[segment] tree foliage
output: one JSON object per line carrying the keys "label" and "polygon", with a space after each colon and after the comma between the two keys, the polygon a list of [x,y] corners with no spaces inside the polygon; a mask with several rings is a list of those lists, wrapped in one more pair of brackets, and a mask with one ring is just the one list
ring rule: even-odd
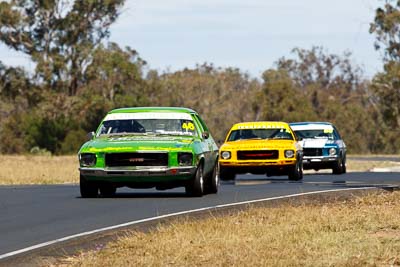
{"label": "tree foliage", "polygon": [[378,127],[370,128],[378,124],[378,115],[375,107],[375,103],[370,95],[369,84],[364,80],[360,67],[352,65],[351,54],[347,53],[341,56],[327,53],[322,47],[314,47],[309,50],[297,48],[293,50],[294,57],[289,59],[282,58],[277,61],[277,70],[264,73],[264,87],[270,91],[275,90],[275,95],[280,97],[273,99],[269,98],[270,106],[275,106],[274,110],[278,111],[278,119],[284,119],[290,121],[302,121],[307,120],[332,122],[337,126],[344,137],[353,141],[347,143],[351,151],[366,152],[378,151],[381,138]]}
{"label": "tree foliage", "polygon": [[[109,110],[120,107],[148,105],[147,94],[148,87],[142,76],[142,72],[145,62],[139,58],[136,52],[129,48],[121,49],[115,44],[111,44],[107,47],[100,45],[93,54],[93,62],[87,67],[86,84],[80,87],[73,97],[66,93],[52,90],[47,90],[45,85],[38,86],[31,83],[24,72],[3,68],[0,82],[1,94],[8,97],[1,97],[0,106],[4,106],[2,121],[3,128],[0,125],[0,137],[3,141],[0,147],[0,152],[7,153],[19,153],[29,151],[33,148],[38,147],[57,154],[64,153],[76,153],[80,146],[85,140],[86,133],[95,130],[100,121]],[[30,105],[31,91],[38,92],[34,105]],[[14,77],[13,73],[20,73]],[[7,88],[13,88],[12,92]]]}
{"label": "tree foliage", "polygon": [[374,21],[370,25],[370,32],[376,35],[375,49],[384,49],[385,61],[400,61],[400,1],[394,0],[384,0],[384,6],[376,9]]}
{"label": "tree foliage", "polygon": [[152,97],[152,104],[163,106],[183,106],[192,108],[199,112],[211,130],[216,140],[220,141],[224,139],[227,132],[233,123],[258,119],[258,113],[256,100],[257,94],[260,88],[257,81],[249,78],[247,74],[241,72],[237,69],[231,68],[224,69],[216,68],[211,64],[206,63],[202,65],[198,65],[195,69],[186,69],[172,73],[165,73],[159,76],[153,72],[149,77],[149,82],[157,94]]}
{"label": "tree foliage", "polygon": [[12,0],[0,2],[0,40],[11,48],[29,55],[36,64],[36,75],[38,79],[43,80],[51,89],[75,95],[79,87],[83,84],[86,67],[92,60],[92,53],[104,38],[109,36],[109,27],[118,17],[123,0],[103,0],[97,1],[47,0],[43,1],[27,0]]}
{"label": "tree foliage", "polygon": [[370,32],[376,36],[375,49],[384,51],[384,70],[376,74],[372,81],[371,88],[375,97],[375,101],[376,105],[379,110],[381,124],[382,136],[388,142],[387,149],[391,152],[396,152],[400,147],[400,143],[398,139],[400,123],[400,34],[400,1],[385,0],[383,6],[376,9],[374,21],[370,25]]}
{"label": "tree foliage", "polygon": [[94,131],[105,114],[111,109],[129,106],[182,106],[194,109],[200,113],[217,141],[222,141],[232,124],[244,121],[274,120],[291,122],[296,121],[331,121],[338,127],[348,146],[350,153],[397,153],[400,149],[400,140],[398,131],[400,124],[400,65],[399,2],[386,0],[383,8],[378,8],[370,31],[377,36],[376,48],[385,50],[385,69],[370,81],[365,80],[361,69],[353,63],[350,52],[340,55],[330,54],[319,46],[308,49],[294,48],[291,58],[280,58],[274,67],[264,71],[260,80],[252,77],[236,68],[220,68],[208,63],[174,72],[166,71],[161,73],[147,68],[146,63],[135,50],[129,47],[121,48],[118,44],[105,42],[110,33],[108,28],[119,16],[124,0],[75,1],[71,0],[36,1],[30,0],[0,1],[0,41],[17,51],[28,54],[36,65],[35,73],[27,73],[23,68],[7,66],[0,61],[0,153],[26,153],[38,151],[56,154],[76,153],[80,146],[85,140],[85,132]]}

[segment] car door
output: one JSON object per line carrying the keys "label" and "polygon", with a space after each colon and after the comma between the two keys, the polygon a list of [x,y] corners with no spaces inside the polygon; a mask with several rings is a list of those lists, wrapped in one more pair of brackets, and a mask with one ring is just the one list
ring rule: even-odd
{"label": "car door", "polygon": [[212,171],[214,167],[218,153],[218,148],[215,143],[207,127],[200,117],[196,114],[194,114],[195,119],[197,123],[198,123],[201,130],[202,136],[201,136],[204,149],[205,164],[204,169],[205,172],[208,173]]}

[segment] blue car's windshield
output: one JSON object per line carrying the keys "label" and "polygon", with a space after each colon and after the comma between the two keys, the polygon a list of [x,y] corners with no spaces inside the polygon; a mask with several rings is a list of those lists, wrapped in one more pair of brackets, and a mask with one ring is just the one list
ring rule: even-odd
{"label": "blue car's windshield", "polygon": [[305,139],[325,139],[334,140],[334,135],[333,130],[319,129],[315,129],[311,130],[295,130],[295,134],[300,138]]}

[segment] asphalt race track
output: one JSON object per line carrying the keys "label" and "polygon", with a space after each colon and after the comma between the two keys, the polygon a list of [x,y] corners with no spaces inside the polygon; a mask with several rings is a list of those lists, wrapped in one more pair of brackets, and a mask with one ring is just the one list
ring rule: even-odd
{"label": "asphalt race track", "polygon": [[222,182],[218,194],[214,195],[207,195],[201,198],[190,198],[185,196],[183,188],[163,191],[150,190],[137,190],[125,188],[118,189],[116,196],[112,198],[81,199],[78,185],[15,186],[0,186],[0,259],[7,253],[45,242],[84,232],[137,220],[183,211],[224,204],[301,193],[337,189],[356,188],[374,186],[379,187],[400,186],[400,173],[348,173],[343,175],[319,174],[306,174],[302,182],[292,182],[283,177],[269,177],[257,175],[240,175],[235,182]]}

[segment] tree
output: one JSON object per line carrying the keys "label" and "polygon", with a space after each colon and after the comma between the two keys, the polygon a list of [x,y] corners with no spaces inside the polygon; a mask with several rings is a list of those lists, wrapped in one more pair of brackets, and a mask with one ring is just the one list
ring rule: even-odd
{"label": "tree", "polygon": [[380,110],[383,120],[387,127],[394,129],[398,129],[400,125],[400,64],[392,61],[385,64],[384,71],[385,72],[376,74],[372,81],[371,88],[375,93],[377,97],[377,104]]}
{"label": "tree", "polygon": [[[89,93],[101,95],[103,98],[113,102],[117,101],[123,106],[127,105],[134,106],[142,103],[141,99],[145,98],[145,92],[146,86],[142,76],[142,70],[146,63],[145,61],[141,59],[136,51],[128,47],[124,50],[114,43],[110,43],[106,49],[102,44],[93,52],[93,61],[87,69],[85,78],[89,88]],[[132,100],[135,99],[137,103],[124,103],[124,99],[118,99],[121,95],[126,99],[132,96]]]}
{"label": "tree", "polygon": [[[290,59],[282,58],[277,62],[277,70],[268,73],[267,80],[264,72],[264,87],[270,89],[266,95],[270,100],[270,106],[277,106],[272,110],[277,110],[293,120],[294,115],[287,112],[289,107],[301,106],[295,110],[297,117],[308,120],[329,121],[337,126],[347,142],[348,147],[351,152],[382,152],[382,137],[379,114],[376,104],[376,100],[370,91],[369,84],[363,77],[361,68],[353,64],[349,52],[341,56],[327,53],[322,47],[314,47],[309,50],[295,48],[293,52],[295,57]],[[280,96],[280,100],[276,100],[277,96]]]}
{"label": "tree", "polygon": [[119,16],[124,0],[90,0],[86,1],[80,0],[47,0],[43,1],[31,0],[11,0],[0,2],[0,41],[4,43],[11,48],[29,55],[36,64],[36,74],[39,81],[44,81],[52,90],[63,91],[71,95],[75,95],[78,89],[84,82],[84,75],[86,68],[92,60],[92,56],[95,49],[105,37],[109,37],[109,27]]}
{"label": "tree", "polygon": [[163,106],[182,106],[194,109],[200,113],[210,129],[214,137],[218,141],[224,140],[226,133],[234,123],[245,121],[257,120],[259,117],[258,111],[257,95],[260,91],[260,87],[258,81],[250,78],[246,73],[242,73],[239,69],[231,68],[217,68],[210,64],[205,63],[193,69],[186,69],[172,73],[165,73],[159,76],[156,72],[149,72],[148,82],[151,92],[154,88],[158,96],[152,96],[152,104]]}
{"label": "tree", "polygon": [[400,102],[400,23],[400,1],[394,1],[386,0],[384,6],[376,9],[374,21],[370,25],[370,33],[375,34],[376,38],[375,47],[377,50],[384,49],[384,73],[379,73],[374,77],[372,87],[378,98],[378,103],[383,115],[384,120],[387,122],[388,126],[398,128],[400,125],[400,114],[399,110]]}
{"label": "tree", "polygon": [[294,82],[287,72],[282,69],[278,70],[270,69],[263,73],[262,97],[260,98],[262,101],[263,119],[271,121],[284,121],[291,122],[295,121],[312,120],[317,119],[304,93],[296,87]]}
{"label": "tree", "polygon": [[[361,68],[352,64],[351,53],[347,52],[341,56],[327,53],[322,47],[313,47],[309,50],[297,48],[293,49],[294,59],[290,59],[282,58],[278,60],[277,65],[278,69],[282,69],[287,71],[291,78],[295,81],[296,85],[304,90],[310,86],[314,86],[317,85],[319,90],[326,91],[333,95],[340,98],[343,103],[347,102],[355,95],[351,95],[358,90],[364,90],[363,84],[364,82],[362,77],[363,75]],[[362,94],[364,92],[357,92]]]}
{"label": "tree", "polygon": [[400,1],[388,0],[384,0],[384,6],[376,9],[375,14],[374,22],[370,23],[370,33],[376,35],[375,49],[384,49],[385,61],[391,61],[400,62]]}

